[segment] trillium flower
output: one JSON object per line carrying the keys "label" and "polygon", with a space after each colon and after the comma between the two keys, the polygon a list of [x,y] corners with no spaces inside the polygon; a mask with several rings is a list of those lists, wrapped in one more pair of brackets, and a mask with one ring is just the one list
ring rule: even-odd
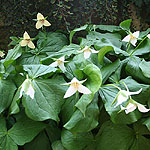
{"label": "trillium flower", "polygon": [[4,52],[0,51],[0,57],[2,57],[6,54]]}
{"label": "trillium flower", "polygon": [[86,87],[81,84],[83,83],[87,80],[78,81],[80,80],[78,80],[74,77],[71,81],[71,82],[63,84],[64,85],[70,85],[70,86],[66,92],[64,96],[64,98],[67,98],[71,96],[77,92],[77,91],[84,94],[91,94],[91,91]]}
{"label": "trillium flower", "polygon": [[147,36],[150,40],[150,34],[149,34]]}
{"label": "trillium flower", "polygon": [[23,34],[23,39],[20,43],[20,44],[22,47],[27,46],[31,48],[32,49],[36,48],[35,47],[34,43],[32,42],[30,37],[28,33],[25,31],[24,36]]}
{"label": "trillium flower", "polygon": [[28,95],[33,99],[34,99],[34,95],[35,93],[32,83],[30,79],[26,79],[21,86],[20,94],[19,98],[21,98],[23,93],[23,92],[27,95]]}
{"label": "trillium flower", "polygon": [[138,106],[138,110],[141,112],[145,113],[149,111],[150,109],[148,109],[143,105],[132,100],[131,103],[130,101],[126,107],[123,107],[121,104],[121,110],[125,110],[126,115],[127,114],[134,111]]}
{"label": "trillium flower", "polygon": [[56,59],[56,61],[49,65],[52,67],[59,67],[64,73],[66,70],[66,69],[64,65],[65,62],[69,62],[67,61],[65,61],[65,57],[63,56],[58,59]]}
{"label": "trillium flower", "polygon": [[120,90],[117,95],[113,103],[111,104],[114,104],[117,100],[117,104],[114,106],[116,107],[126,101],[127,101],[130,96],[133,95],[139,94],[142,90],[141,88],[139,91],[134,92],[130,92],[127,90],[128,91],[124,90]]}
{"label": "trillium flower", "polygon": [[133,46],[136,46],[137,40],[139,36],[139,31],[137,31],[133,33],[129,32],[131,33],[125,37],[122,41],[131,43]]}
{"label": "trillium flower", "polygon": [[84,53],[84,58],[87,59],[90,57],[91,53],[98,53],[99,51],[94,50],[90,48],[88,47],[90,46],[85,46],[85,48],[77,52],[80,53]]}
{"label": "trillium flower", "polygon": [[51,24],[45,19],[47,18],[43,18],[45,17],[40,13],[37,14],[37,19],[36,28],[39,29],[44,26],[50,26]]}

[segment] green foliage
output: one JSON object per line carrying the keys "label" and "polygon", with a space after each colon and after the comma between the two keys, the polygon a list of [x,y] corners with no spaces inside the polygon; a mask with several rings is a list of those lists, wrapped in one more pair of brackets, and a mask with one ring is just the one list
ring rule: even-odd
{"label": "green foliage", "polygon": [[[7,150],[72,150],[129,150],[139,150],[150,149],[150,118],[148,110],[150,107],[150,82],[149,63],[150,59],[149,54],[149,44],[150,40],[147,36],[149,29],[145,32],[141,32],[135,47],[130,43],[132,39],[127,43],[121,41],[131,29],[131,20],[126,20],[119,25],[121,26],[105,25],[85,25],[75,29],[67,36],[60,32],[52,32],[40,31],[36,37],[31,39],[35,45],[35,49],[32,49],[27,46],[21,45],[20,41],[24,39],[13,37],[12,40],[16,42],[11,42],[14,47],[8,53],[5,58],[0,60],[0,149]],[[83,35],[76,44],[72,41],[79,35],[75,32],[85,33]],[[66,0],[63,4],[59,3],[59,7],[63,7],[64,3],[70,3]],[[133,105],[131,110],[127,108],[129,104]],[[75,78],[82,82],[74,82]],[[52,4],[58,3],[55,1],[51,1]],[[119,101],[120,104],[116,105]]]}

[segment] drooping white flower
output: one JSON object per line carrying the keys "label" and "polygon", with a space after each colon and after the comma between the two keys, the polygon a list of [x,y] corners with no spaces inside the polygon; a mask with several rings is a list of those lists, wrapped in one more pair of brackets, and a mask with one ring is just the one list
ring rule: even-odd
{"label": "drooping white flower", "polygon": [[85,46],[85,48],[77,52],[80,53],[84,53],[84,58],[87,59],[90,57],[91,53],[98,53],[99,51],[94,50],[89,47],[90,46]]}
{"label": "drooping white flower", "polygon": [[20,43],[20,44],[22,47],[27,46],[33,49],[35,48],[35,46],[33,42],[32,42],[30,37],[28,33],[27,34],[26,30],[23,36],[23,39]]}
{"label": "drooping white flower", "polygon": [[0,57],[2,57],[6,54],[4,52],[0,51]]}
{"label": "drooping white flower", "polygon": [[45,19],[47,18],[43,18],[45,17],[40,13],[37,14],[37,19],[36,28],[39,29],[44,26],[50,26],[51,24]]}
{"label": "drooping white flower", "polygon": [[130,92],[127,90],[128,91],[124,90],[120,90],[117,95],[113,103],[113,105],[116,101],[118,103],[113,107],[116,107],[124,102],[128,100],[129,96],[138,94],[142,91],[142,87],[139,91],[134,92]]}
{"label": "drooping white flower", "polygon": [[131,43],[133,46],[136,46],[137,40],[139,36],[139,33],[141,32],[137,31],[133,33],[130,32],[129,35],[126,36],[122,41]]}
{"label": "drooping white flower", "polygon": [[150,34],[149,34],[147,36],[150,40]]}
{"label": "drooping white flower", "polygon": [[127,106],[125,107],[124,108],[121,104],[121,110],[125,110],[126,115],[127,114],[134,111],[138,106],[138,109],[139,111],[144,113],[149,111],[150,109],[148,109],[143,105],[132,100],[132,102],[129,102]]}
{"label": "drooping white flower", "polygon": [[34,99],[34,95],[35,93],[32,83],[30,79],[26,79],[21,86],[20,94],[19,98],[21,98],[23,93],[23,92],[27,95],[28,95],[33,99]]}
{"label": "drooping white flower", "polygon": [[91,94],[91,91],[86,87],[81,84],[83,83],[87,80],[78,81],[80,80],[78,80],[74,77],[71,81],[71,82],[63,84],[64,85],[70,85],[70,86],[66,92],[64,96],[64,98],[67,98],[71,96],[77,92],[77,91],[84,94]]}
{"label": "drooping white flower", "polygon": [[63,56],[61,57],[51,64],[49,65],[52,67],[59,67],[64,73],[66,70],[66,69],[64,65],[65,62],[69,62],[67,61],[65,61],[65,57]]}

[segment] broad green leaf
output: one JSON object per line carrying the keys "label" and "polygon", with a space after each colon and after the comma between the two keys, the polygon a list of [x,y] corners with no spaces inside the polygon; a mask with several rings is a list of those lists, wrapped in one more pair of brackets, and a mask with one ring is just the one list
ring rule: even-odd
{"label": "broad green leaf", "polygon": [[140,32],[139,38],[143,38],[148,35],[149,31],[150,33],[150,28],[149,28],[145,31]]}
{"label": "broad green leaf", "polygon": [[75,134],[75,135],[71,133],[71,132],[67,130],[63,130],[61,136],[61,140],[64,147],[68,150],[84,150],[87,146],[91,144],[93,139],[93,136],[90,132],[86,133],[81,133]]}
{"label": "broad green leaf", "polygon": [[28,96],[24,94],[23,104],[25,108],[26,113],[28,116],[30,118],[37,121],[41,121],[45,120],[50,119],[57,121],[59,121],[58,115],[61,109],[61,107],[64,102],[63,97],[66,91],[66,89],[67,87],[60,84],[66,83],[65,82],[63,78],[64,77],[58,76],[57,77],[50,79],[36,79],[32,81],[33,86],[35,91],[35,94],[34,99],[32,99]]}
{"label": "broad green leaf", "polygon": [[88,26],[89,25],[83,25],[85,26],[81,26],[80,28],[77,28],[70,32],[69,41],[70,39],[70,45],[72,43],[72,39],[74,34],[79,31],[86,30]]}
{"label": "broad green leaf", "polygon": [[56,141],[52,143],[52,150],[65,150],[64,146],[62,145],[61,141]]}
{"label": "broad green leaf", "polygon": [[128,30],[130,30],[130,26],[132,21],[132,19],[127,19],[129,20],[126,20],[122,22],[121,22],[119,26],[124,30],[130,31]]}
{"label": "broad green leaf", "polygon": [[56,52],[53,52],[49,53],[49,56],[45,58],[44,58],[40,61],[42,61],[42,63],[46,64],[44,63],[49,64],[51,63],[49,62],[53,59],[51,58],[59,58],[63,56],[68,56],[68,57],[72,55],[73,54],[77,54],[78,52],[76,51],[80,49],[80,46],[75,44],[70,44],[70,45],[63,47],[60,51]]}
{"label": "broad green leaf", "polygon": [[141,64],[141,59],[139,57],[133,56],[131,57],[130,57],[125,69],[127,73],[133,77],[135,79],[140,82],[142,81],[142,82],[146,83],[150,83],[150,79],[145,77],[142,72],[139,66],[140,62]]}
{"label": "broad green leaf", "polygon": [[23,65],[23,69],[27,72],[28,72],[28,75],[33,78],[33,79],[44,75],[52,72],[55,72],[57,69],[53,67],[40,64],[37,64],[33,65]]}
{"label": "broad green leaf", "polygon": [[68,42],[66,36],[64,34],[56,32],[50,32],[48,33],[47,33],[45,38],[38,36],[39,38],[38,42],[38,46],[40,53],[47,53],[49,56],[49,52],[56,52],[60,50],[61,48],[62,50],[62,47],[68,44]]}
{"label": "broad green leaf", "polygon": [[[96,25],[95,29],[99,29],[103,31],[113,32],[120,31],[120,30],[119,26],[109,25]],[[93,28],[94,28],[94,27],[93,26]]]}
{"label": "broad green leaf", "polygon": [[8,109],[8,107],[11,103],[15,92],[16,88],[15,84],[11,81],[7,80],[4,80],[0,79],[0,98],[1,96],[0,101],[0,113],[2,113],[7,107]]}
{"label": "broad green leaf", "polygon": [[109,121],[108,121],[104,123],[100,129],[100,130],[97,136],[96,137],[96,150],[129,150],[129,149],[134,141],[134,137],[135,137],[133,130],[128,127],[125,125],[116,125],[112,123]]}
{"label": "broad green leaf", "polygon": [[44,131],[42,132],[40,132],[40,134],[34,138],[31,142],[24,145],[24,150],[51,150],[51,149],[48,137],[47,136]]}
{"label": "broad green leaf", "polygon": [[150,117],[146,119],[146,120],[142,123],[147,126],[147,127],[150,132]]}
{"label": "broad green leaf", "polygon": [[118,58],[116,61],[101,68],[101,70],[103,81],[102,79],[103,84],[104,84],[111,74],[117,70],[120,65],[120,61]]}
{"label": "broad green leaf", "polygon": [[150,62],[145,62],[147,61],[143,60],[142,61],[139,65],[140,69],[141,69],[144,76],[148,78],[150,78]]}
{"label": "broad green leaf", "polygon": [[75,106],[85,115],[86,109],[89,104],[90,104],[94,97],[94,95],[99,89],[101,85],[102,81],[102,76],[99,68],[93,64],[91,64],[87,65],[83,70],[83,74],[84,72],[87,77],[87,82],[85,84],[86,86],[92,93],[88,95],[82,95],[78,102],[77,102]]}
{"label": "broad green leaf", "polygon": [[25,117],[24,118],[15,123],[14,125],[8,132],[9,137],[18,145],[24,145],[24,144],[29,142],[41,131],[45,128],[45,124],[44,124],[41,122],[36,122]]}
{"label": "broad green leaf", "polygon": [[4,64],[6,68],[13,62],[15,62],[13,61],[20,57],[22,53],[22,49],[20,45],[16,45],[13,49],[9,50],[4,62]]}
{"label": "broad green leaf", "polygon": [[[98,100],[98,94],[95,94],[95,96],[91,103],[88,105],[84,116],[81,111],[79,109],[75,110],[69,121],[64,125],[64,127],[74,133],[78,133],[91,131],[93,129],[98,125],[98,117],[99,113]],[[69,108],[65,108],[67,109],[62,111],[67,111],[68,113],[68,109],[71,109]],[[62,115],[64,115],[63,113]]]}

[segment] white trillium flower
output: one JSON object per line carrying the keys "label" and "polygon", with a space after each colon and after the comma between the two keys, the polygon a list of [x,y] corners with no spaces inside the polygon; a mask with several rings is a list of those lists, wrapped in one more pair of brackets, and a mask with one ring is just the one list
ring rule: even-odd
{"label": "white trillium flower", "polygon": [[4,52],[0,51],[0,57],[2,57],[6,54]]}
{"label": "white trillium flower", "polygon": [[135,31],[137,32],[131,33],[125,37],[122,41],[126,42],[130,42],[133,46],[136,46],[137,40],[139,36],[139,31]]}
{"label": "white trillium flower", "polygon": [[39,29],[44,26],[50,26],[51,24],[45,19],[47,18],[43,18],[45,17],[40,13],[37,14],[37,19],[36,28]]}
{"label": "white trillium flower", "polygon": [[70,86],[66,92],[64,96],[64,98],[67,98],[71,96],[77,92],[77,91],[84,94],[91,94],[92,92],[86,87],[81,84],[83,83],[87,80],[78,81],[80,80],[78,80],[74,77],[71,81],[71,82],[63,84],[64,85],[70,85]]}
{"label": "white trillium flower", "polygon": [[66,70],[66,69],[64,65],[65,62],[69,62],[67,61],[65,61],[65,57],[63,56],[61,57],[51,64],[48,66],[55,67],[59,67],[64,73]]}
{"label": "white trillium flower", "polygon": [[25,31],[24,36],[23,34],[23,39],[20,43],[20,44],[22,47],[27,46],[31,48],[32,49],[36,48],[35,47],[34,43],[32,42],[30,37],[28,33]]}
{"label": "white trillium flower", "polygon": [[128,100],[129,96],[138,94],[142,91],[142,87],[140,90],[135,92],[131,92],[124,90],[120,90],[117,95],[113,103],[114,104],[117,100],[117,104],[114,106],[116,107],[124,102]]}
{"label": "white trillium flower", "polygon": [[27,95],[28,95],[33,99],[34,99],[34,95],[35,93],[32,83],[30,79],[26,79],[21,86],[20,94],[19,98],[21,98],[23,94],[23,92]]}
{"label": "white trillium flower", "polygon": [[147,36],[150,40],[150,34],[149,34]]}
{"label": "white trillium flower", "polygon": [[127,103],[129,104],[125,107],[124,108],[121,104],[121,110],[125,110],[126,115],[127,114],[134,111],[138,106],[138,110],[141,112],[145,113],[149,111],[150,109],[148,109],[143,105],[134,101],[133,103],[129,102],[131,103]]}
{"label": "white trillium flower", "polygon": [[80,53],[84,53],[84,58],[87,59],[90,57],[91,53],[98,53],[99,51],[94,50],[90,48],[88,47],[90,46],[85,46],[85,48],[77,52]]}

